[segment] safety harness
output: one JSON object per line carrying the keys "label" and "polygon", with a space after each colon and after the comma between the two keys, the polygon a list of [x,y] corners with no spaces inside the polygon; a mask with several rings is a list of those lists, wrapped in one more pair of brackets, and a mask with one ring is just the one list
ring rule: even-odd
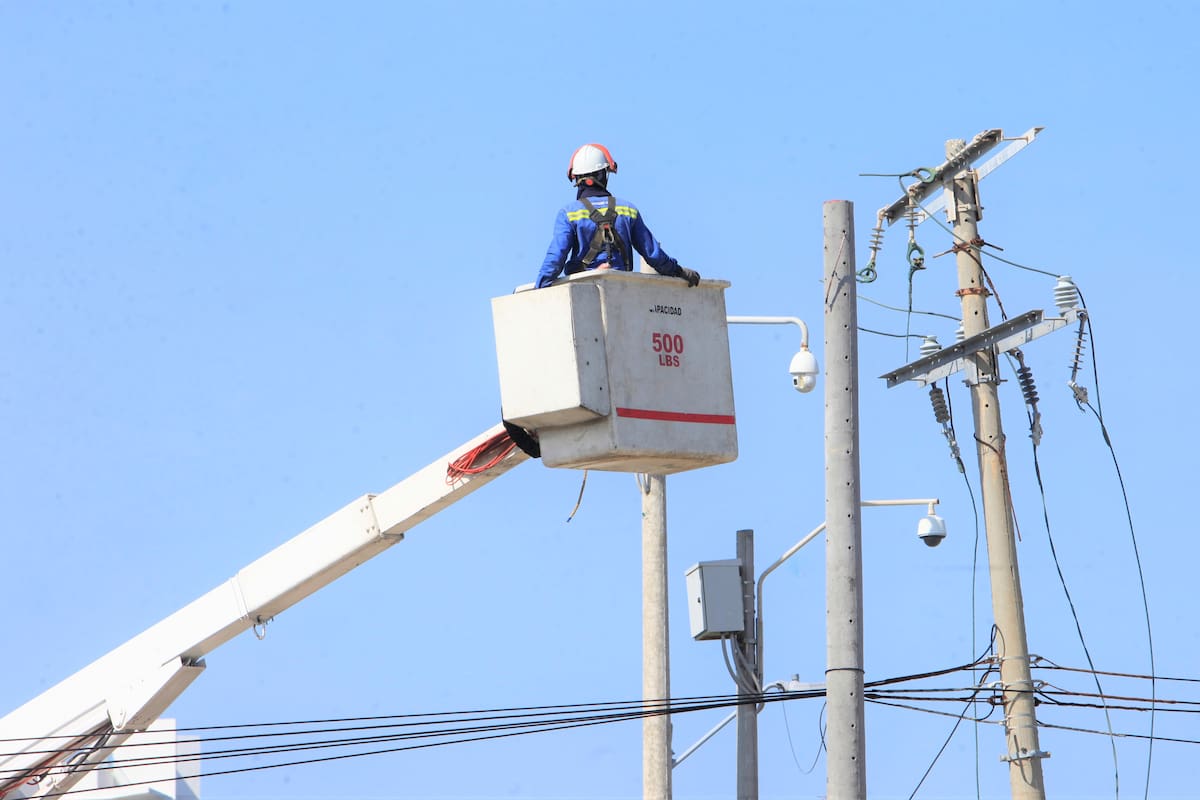
{"label": "safety harness", "polygon": [[601,251],[609,252],[611,258],[615,248],[620,251],[626,269],[630,268],[632,264],[627,246],[614,229],[618,216],[615,197],[608,194],[606,209],[597,209],[585,196],[579,199],[589,211],[589,217],[596,227],[587,252],[580,262],[582,270],[590,269]]}

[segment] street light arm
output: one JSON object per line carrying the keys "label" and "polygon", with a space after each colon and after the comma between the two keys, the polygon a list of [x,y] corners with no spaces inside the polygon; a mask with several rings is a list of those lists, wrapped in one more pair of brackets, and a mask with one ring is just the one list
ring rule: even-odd
{"label": "street light arm", "polygon": [[[763,585],[766,577],[819,535],[826,527],[827,522],[823,522],[789,549],[778,559],[763,571],[757,580],[755,628],[756,661],[760,680],[763,671],[764,635],[763,610]],[[928,505],[928,514],[934,515],[934,508],[940,501],[936,498],[913,498],[906,499],[860,500],[860,507],[879,507]]]}
{"label": "street light arm", "polygon": [[826,529],[826,522],[822,522],[806,536],[794,545],[770,566],[764,570],[758,579],[755,593],[756,599],[755,633],[756,645],[756,662],[760,677],[761,676],[763,668],[764,635],[763,620],[763,583],[766,577],[785,562],[822,532]]}
{"label": "street light arm", "polygon": [[728,324],[795,324],[800,328],[802,338],[801,345],[802,349],[808,349],[809,334],[807,325],[801,318],[789,316],[727,316],[726,320]]}
{"label": "street light arm", "polygon": [[673,761],[672,768],[678,767],[681,763],[697,750],[717,733],[736,718],[736,711],[729,714],[715,726],[711,729]]}
{"label": "street light arm", "polygon": [[928,505],[929,514],[934,514],[934,507],[940,503],[940,499],[936,498],[926,498],[924,499],[879,500],[868,500],[859,502],[862,507],[914,506],[917,505]]}

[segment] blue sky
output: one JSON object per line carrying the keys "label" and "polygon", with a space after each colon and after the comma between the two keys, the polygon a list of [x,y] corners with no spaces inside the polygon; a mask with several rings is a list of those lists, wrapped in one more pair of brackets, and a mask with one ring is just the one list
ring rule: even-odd
{"label": "blue sky", "polygon": [[[1199,12],[1187,3],[1142,2],[1103,12],[1090,4],[653,3],[635,7],[549,4],[0,3],[0,340],[0,503],[5,515],[0,603],[7,627],[0,711],[14,708],[229,577],[244,565],[365,492],[379,492],[497,422],[499,402],[489,300],[535,277],[557,208],[572,195],[563,175],[572,149],[589,140],[607,144],[622,167],[613,189],[637,203],[667,252],[706,277],[729,279],[728,312],[805,317],[821,354],[821,202],[838,197],[855,203],[858,264],[864,265],[875,211],[900,195],[896,179],[858,177],[939,164],[945,139],[1046,126],[1039,140],[983,182],[981,234],[1013,261],[1076,278],[1092,313],[1103,409],[1131,501],[1161,676],[1196,677],[1194,478],[1190,300],[1198,288],[1190,238]],[[169,713],[188,726],[635,699],[640,695],[640,502],[631,476],[591,473],[580,512],[567,524],[581,475],[528,464],[410,533],[406,541],[280,617],[261,643],[248,633],[208,657],[208,670]],[[971,582],[975,534],[971,501],[920,388],[887,388],[875,377],[907,361],[902,338],[861,336],[863,498],[939,496],[951,538],[931,551],[910,535],[920,510],[864,511],[867,680],[928,671],[969,661],[991,625],[985,568]],[[734,557],[734,531],[753,527],[764,566],[824,518],[822,396],[795,394],[785,371],[797,343],[794,328],[741,328],[730,331],[740,452],[737,462],[669,479],[672,691],[679,697],[732,692],[717,644],[690,640],[682,574],[695,561]],[[632,798],[641,794],[640,724],[629,724],[205,779],[203,798]],[[1141,593],[1119,482],[1093,416],[1079,412],[1065,385],[1075,341],[1063,331],[1025,348],[1043,399],[1041,465],[1054,544],[1096,667],[1139,675],[1150,670]],[[1031,650],[1062,665],[1087,666],[1048,546],[1018,388],[1001,387]],[[767,679],[822,680],[824,563],[815,543],[769,583]],[[868,784],[872,797],[908,797],[948,734],[954,719],[872,705],[867,708]],[[820,700],[769,706],[760,717],[763,798],[820,797],[825,759],[818,759]],[[961,726],[917,796],[975,796],[1007,796],[1000,729]],[[1106,736],[1045,729],[1046,784],[1056,797],[1114,797],[1112,746]],[[732,796],[734,739],[726,730],[674,773],[676,798]],[[988,268],[1009,314],[1052,306],[1052,278],[992,261]],[[1153,748],[1152,797],[1193,795],[1196,745],[1161,742]],[[876,280],[859,295],[900,308],[907,304],[906,233],[888,230]],[[914,278],[914,308],[956,314],[955,270],[946,256]],[[1143,795],[1146,742],[1119,739],[1117,769],[1122,797]],[[1042,708],[1041,721],[1094,730],[1106,724],[1095,708]],[[676,719],[674,747],[680,753],[722,716],[717,710]],[[974,483],[968,396],[960,381],[950,382],[958,429]],[[906,315],[862,302],[861,326],[900,334]],[[1157,735],[1199,739],[1191,713],[1159,713]],[[911,330],[952,340],[954,322],[914,315]],[[947,233],[926,222],[917,238],[930,256],[951,246]],[[1148,715],[1121,712],[1113,729],[1145,735]],[[1085,675],[1040,676],[1072,691],[1095,691]],[[1109,692],[1147,697],[1145,681],[1112,681]],[[1188,683],[1159,683],[1161,698],[1196,698]]]}

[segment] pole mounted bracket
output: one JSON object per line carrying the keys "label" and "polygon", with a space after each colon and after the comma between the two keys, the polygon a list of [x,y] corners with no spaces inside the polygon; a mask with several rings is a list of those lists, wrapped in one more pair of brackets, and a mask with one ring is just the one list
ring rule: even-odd
{"label": "pole mounted bracket", "polygon": [[1034,759],[1043,759],[1051,757],[1051,753],[1043,750],[1031,751],[1022,750],[1015,754],[1002,755],[999,760],[1003,762],[1017,762],[1026,761]]}
{"label": "pole mounted bracket", "polygon": [[934,193],[945,188],[945,183],[961,171],[968,168],[1002,142],[1010,142],[1007,146],[975,170],[978,177],[982,179],[1033,141],[1044,128],[1036,125],[1017,137],[1005,137],[1001,129],[991,129],[981,132],[954,156],[934,169],[921,168],[924,173],[917,182],[908,187],[906,194],[879,211],[879,218],[886,221],[889,226],[903,218],[910,208],[917,208],[916,224],[922,224],[930,215],[951,207],[946,193],[929,203],[923,202]]}
{"label": "pole mounted bracket", "polygon": [[931,384],[960,370],[967,372],[967,383],[976,383],[984,379],[995,380],[995,376],[981,376],[972,355],[990,348],[998,352],[1006,352],[1068,325],[1076,323],[1084,312],[1078,309],[1066,309],[1061,317],[1045,317],[1042,310],[1033,310],[1008,320],[881,376],[890,388],[910,380],[923,386]]}

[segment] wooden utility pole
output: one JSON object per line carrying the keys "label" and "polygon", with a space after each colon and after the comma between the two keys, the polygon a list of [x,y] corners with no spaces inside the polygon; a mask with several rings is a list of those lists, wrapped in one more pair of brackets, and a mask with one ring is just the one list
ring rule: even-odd
{"label": "wooden utility pole", "polygon": [[[1003,758],[1009,762],[1011,790],[1014,800],[1045,800],[1041,759],[1045,757],[1039,746],[1037,725],[1006,463],[1005,444],[998,399],[999,372],[995,348],[984,348],[971,355],[975,370],[970,383],[984,513],[994,617],[998,633],[996,644],[1003,690],[1004,723],[1007,751]],[[984,282],[977,223],[982,214],[978,196],[978,178],[974,170],[965,169],[952,178],[955,248],[964,335],[968,338],[989,328],[987,304],[988,290]],[[966,145],[961,139],[946,142],[947,161],[956,157]]]}

